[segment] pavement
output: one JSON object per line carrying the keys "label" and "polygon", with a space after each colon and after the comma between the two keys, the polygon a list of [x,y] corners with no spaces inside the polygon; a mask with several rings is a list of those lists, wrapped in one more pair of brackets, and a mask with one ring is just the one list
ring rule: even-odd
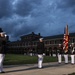
{"label": "pavement", "polygon": [[4,71],[7,73],[0,74],[1,75],[67,75],[71,73],[75,72],[75,64],[73,65],[69,63],[70,64],[65,64],[64,62],[60,64],[57,63],[57,62],[54,62],[50,63],[43,63],[43,68],[42,69],[38,69],[37,64],[29,64],[25,65],[27,64],[23,65],[16,65],[4,66]]}

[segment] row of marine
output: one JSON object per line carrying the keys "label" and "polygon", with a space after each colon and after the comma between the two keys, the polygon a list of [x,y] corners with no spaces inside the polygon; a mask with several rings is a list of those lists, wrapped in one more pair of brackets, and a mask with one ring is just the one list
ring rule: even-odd
{"label": "row of marine", "polygon": [[58,54],[58,63],[60,64],[62,61],[62,56],[64,56],[65,63],[66,65],[69,61],[68,60],[68,56],[70,56],[71,60],[71,64],[74,64],[75,62],[74,61],[75,57],[74,59],[75,51],[75,44],[73,43],[71,44],[70,44],[67,52],[66,53],[64,49],[63,51],[63,46],[60,44],[59,44],[57,52]]}

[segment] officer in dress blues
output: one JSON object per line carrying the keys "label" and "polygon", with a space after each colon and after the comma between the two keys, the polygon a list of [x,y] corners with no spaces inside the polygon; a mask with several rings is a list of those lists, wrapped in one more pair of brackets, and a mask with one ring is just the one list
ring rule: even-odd
{"label": "officer in dress blues", "polygon": [[63,49],[61,44],[59,44],[57,52],[58,54],[58,63],[60,64],[62,61],[62,55]]}
{"label": "officer in dress blues", "polygon": [[40,38],[38,43],[37,46],[38,59],[38,68],[42,69],[40,68],[42,68],[43,56],[43,55],[45,51],[44,45],[43,38]]}
{"label": "officer in dress blues", "polygon": [[0,27],[0,73],[5,73],[3,70],[3,63],[6,51],[5,49],[6,39],[6,35]]}
{"label": "officer in dress blues", "polygon": [[70,46],[70,50],[71,58],[71,64],[74,64],[75,63],[75,59],[74,61],[75,57],[74,59],[75,55],[74,56],[75,52],[75,44],[73,42]]}

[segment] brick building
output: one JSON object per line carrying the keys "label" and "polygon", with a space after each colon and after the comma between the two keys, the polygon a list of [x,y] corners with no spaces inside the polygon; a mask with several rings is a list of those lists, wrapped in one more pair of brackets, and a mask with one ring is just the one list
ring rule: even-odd
{"label": "brick building", "polygon": [[22,54],[27,53],[25,54],[34,53],[35,54],[36,53],[36,49],[37,43],[39,38],[43,36],[40,35],[40,33],[36,34],[33,32],[30,34],[21,36],[21,38],[20,36],[21,40],[10,42],[8,43],[8,47],[9,51],[7,52],[12,53],[17,53],[20,54],[18,53]]}
{"label": "brick building", "polygon": [[[31,54],[30,53],[36,54],[38,52],[36,50],[37,44],[39,40],[37,40],[41,37],[45,38],[44,39],[45,47],[45,53],[46,55],[50,55],[53,56],[51,55],[56,54],[57,56],[57,52],[58,44],[63,44],[63,39],[64,35],[63,34],[51,36],[48,36],[44,37],[39,34],[41,33],[36,34],[33,32],[30,34],[21,36],[20,38],[22,39],[18,41],[9,42],[8,44],[9,52],[10,53],[25,54],[23,53],[27,54]],[[75,33],[70,33],[70,38],[69,45],[71,43],[75,43]]]}

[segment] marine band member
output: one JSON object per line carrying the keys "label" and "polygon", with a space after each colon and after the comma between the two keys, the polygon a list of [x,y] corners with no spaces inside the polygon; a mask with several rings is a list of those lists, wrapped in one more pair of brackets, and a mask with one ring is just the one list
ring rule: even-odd
{"label": "marine band member", "polygon": [[75,63],[75,59],[74,61],[75,57],[74,59],[75,55],[74,56],[75,52],[75,47],[73,42],[70,46],[70,50],[71,58],[71,64],[74,64]]}
{"label": "marine band member", "polygon": [[62,61],[62,55],[63,49],[61,44],[60,43],[57,51],[58,55],[58,63],[60,64]]}
{"label": "marine band member", "polygon": [[42,68],[43,56],[43,54],[45,51],[44,45],[43,38],[40,38],[38,43],[37,46],[38,59],[38,68]]}
{"label": "marine band member", "polygon": [[5,33],[0,29],[0,73],[5,73],[3,70],[3,63],[6,51],[5,49],[6,41]]}

